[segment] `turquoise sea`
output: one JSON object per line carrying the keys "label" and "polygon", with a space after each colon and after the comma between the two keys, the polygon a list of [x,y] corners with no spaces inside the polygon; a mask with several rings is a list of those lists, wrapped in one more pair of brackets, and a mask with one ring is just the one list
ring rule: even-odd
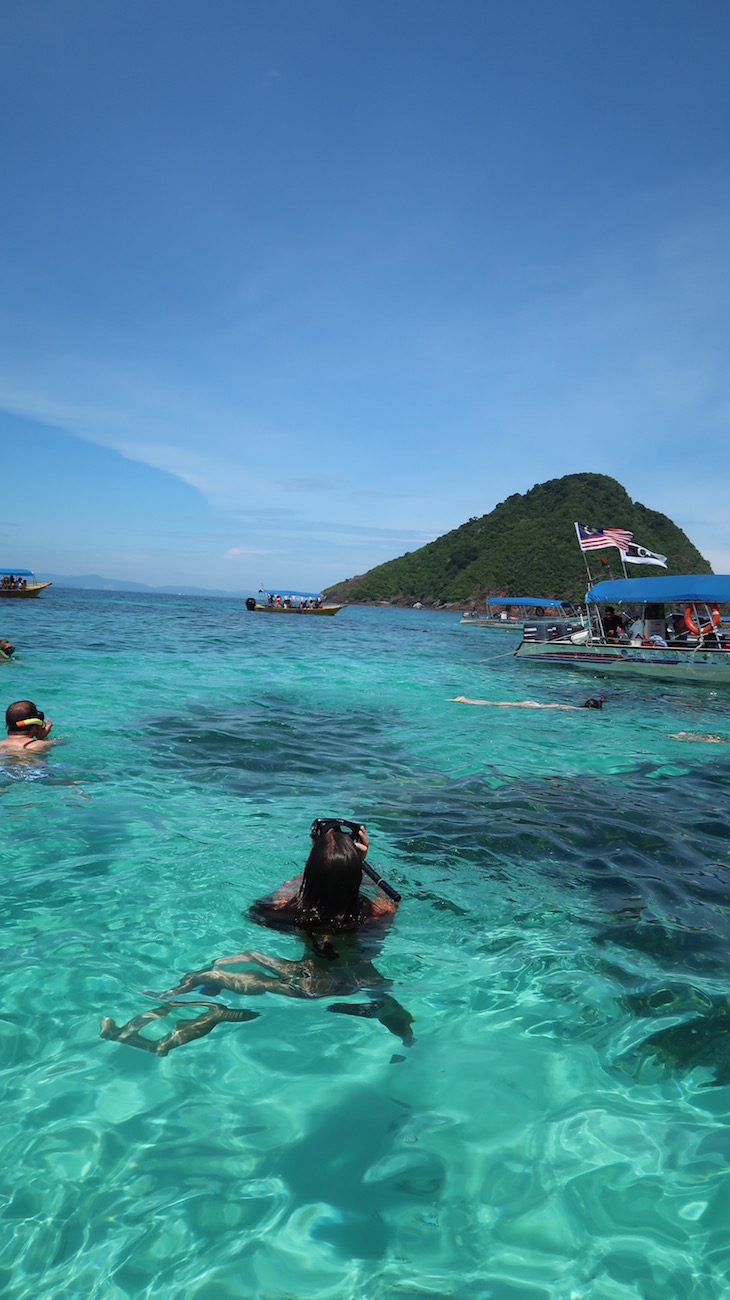
{"label": "turquoise sea", "polygon": [[[730,746],[673,740],[676,731],[729,736],[728,698],[694,687],[670,693],[653,683],[619,684],[514,663],[506,634],[459,626],[458,614],[350,608],[331,620],[248,615],[241,601],[49,589],[38,601],[0,604],[0,632],[18,645],[17,662],[0,666],[3,705],[30,696],[67,742],[34,762],[0,761],[3,916],[0,973],[0,1292],[8,1300],[53,1297],[150,1300],[386,1300],[390,1297],[498,1300],[717,1300],[730,1294],[730,810]],[[157,1004],[141,991],[168,989],[184,972],[250,947],[297,959],[302,943],[246,920],[247,905],[302,868],[313,816],[337,814],[367,823],[371,859],[404,895],[400,910],[371,960],[414,1021],[411,1046],[376,1020],[329,1012],[330,1000],[226,994],[222,1001],[259,1012],[160,1058],[98,1037],[102,1015],[122,1023]],[[472,708],[449,697],[577,703],[604,690],[602,712]]]}

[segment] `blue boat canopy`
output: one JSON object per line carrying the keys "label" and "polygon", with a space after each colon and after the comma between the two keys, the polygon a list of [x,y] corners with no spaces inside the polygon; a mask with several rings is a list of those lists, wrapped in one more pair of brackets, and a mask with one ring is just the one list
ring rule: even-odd
{"label": "blue boat canopy", "polygon": [[310,592],[294,591],[290,589],[283,588],[269,589],[259,588],[259,593],[268,596],[274,596],[279,595],[282,597],[286,596],[299,598],[322,599],[322,592]]}
{"label": "blue boat canopy", "polygon": [[31,578],[35,576],[30,570],[20,569],[4,569],[0,569],[0,576],[10,576]]}
{"label": "blue boat canopy", "polygon": [[678,604],[696,601],[713,603],[730,602],[730,575],[697,574],[693,575],[677,575],[628,579],[605,580],[595,584],[586,593],[586,602],[615,604],[625,602],[640,604],[654,602],[662,602],[666,604]]}
{"label": "blue boat canopy", "polygon": [[558,608],[562,606],[564,602],[557,598],[547,597],[541,597],[537,598],[531,597],[492,596],[486,599],[486,606],[500,606],[505,607],[514,605],[518,606],[533,607],[543,607]]}

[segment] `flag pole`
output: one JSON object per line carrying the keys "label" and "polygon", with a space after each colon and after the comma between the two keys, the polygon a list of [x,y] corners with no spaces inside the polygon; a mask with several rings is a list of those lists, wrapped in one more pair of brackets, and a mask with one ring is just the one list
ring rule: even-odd
{"label": "flag pole", "polygon": [[581,544],[581,540],[578,521],[574,523],[574,524],[582,557],[583,557],[587,575],[589,587],[593,585],[593,580],[591,576],[587,560],[586,554]]}

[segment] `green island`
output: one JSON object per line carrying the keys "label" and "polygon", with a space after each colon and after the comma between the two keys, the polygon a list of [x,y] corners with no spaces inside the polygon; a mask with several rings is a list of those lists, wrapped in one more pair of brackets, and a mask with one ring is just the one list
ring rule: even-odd
{"label": "green island", "polygon": [[[545,595],[567,600],[582,600],[588,584],[584,559],[576,538],[575,521],[597,528],[623,528],[633,532],[636,543],[667,556],[667,573],[712,573],[710,565],[680,528],[664,514],[631,500],[623,486],[610,476],[593,473],[578,473],[547,481],[522,494],[513,494],[487,514],[473,518],[424,546],[329,587],[324,593],[327,599],[338,602],[470,607],[480,605],[489,595]],[[618,550],[614,548],[587,554],[592,578],[623,576]],[[629,576],[646,576],[659,570],[637,564],[630,567]]]}

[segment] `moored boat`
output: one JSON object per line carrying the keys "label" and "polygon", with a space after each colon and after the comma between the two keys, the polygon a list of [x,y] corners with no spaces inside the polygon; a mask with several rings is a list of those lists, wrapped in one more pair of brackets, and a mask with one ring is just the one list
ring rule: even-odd
{"label": "moored boat", "polygon": [[340,604],[326,604],[321,593],[290,591],[276,591],[259,588],[259,601],[250,596],[246,601],[246,607],[249,612],[262,612],[280,614],[293,614],[315,616],[333,616],[344,606]]}
{"label": "moored boat", "polygon": [[52,584],[48,582],[37,582],[33,573],[28,570],[20,570],[0,569],[0,597],[15,598],[30,598],[37,597],[41,591]]}
{"label": "moored boat", "polygon": [[459,622],[464,625],[483,627],[522,634],[527,623],[538,625],[543,622],[553,628],[552,635],[565,633],[581,626],[581,616],[574,606],[555,598],[547,597],[517,597],[493,596],[486,600],[486,612],[467,611]]}
{"label": "moored boat", "polygon": [[601,581],[588,588],[585,599],[589,617],[586,629],[551,641],[530,640],[525,635],[514,656],[525,662],[574,668],[614,676],[639,676],[665,681],[705,683],[712,686],[730,685],[730,631],[724,629],[720,606],[730,603],[730,575],[701,574]]}

